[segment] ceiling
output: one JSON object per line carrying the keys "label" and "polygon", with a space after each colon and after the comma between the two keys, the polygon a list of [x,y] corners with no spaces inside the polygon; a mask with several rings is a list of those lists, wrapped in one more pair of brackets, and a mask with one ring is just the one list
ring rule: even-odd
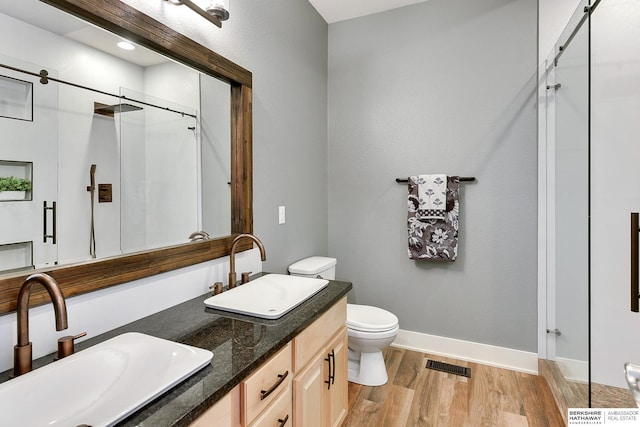
{"label": "ceiling", "polygon": [[423,2],[428,0],[308,0],[325,20],[329,24],[345,20],[381,12],[417,3]]}
{"label": "ceiling", "polygon": [[168,61],[165,57],[139,46],[133,51],[127,51],[117,48],[115,44],[123,38],[86,23],[38,0],[0,0],[0,13],[7,15],[40,28],[77,41],[143,67],[159,64]]}
{"label": "ceiling", "polygon": [[[120,38],[98,28],[86,24],[75,18],[60,12],[49,6],[37,0],[0,0],[0,12],[32,24],[39,27],[76,40],[142,66],[150,66],[167,60],[154,53],[140,47],[133,53],[116,48],[115,44]],[[329,24],[385,11],[417,3],[423,2],[428,0],[308,0],[325,20]]]}

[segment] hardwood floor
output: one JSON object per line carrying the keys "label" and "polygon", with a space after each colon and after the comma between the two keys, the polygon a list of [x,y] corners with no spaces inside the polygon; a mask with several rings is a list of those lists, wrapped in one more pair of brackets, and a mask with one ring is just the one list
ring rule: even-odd
{"label": "hardwood floor", "polygon": [[[349,414],[343,427],[409,427],[418,426],[487,427],[491,426],[508,427],[560,427],[565,425],[546,381],[543,377],[411,351],[388,346],[384,352],[389,378],[386,385],[378,387],[368,387],[349,383]],[[471,368],[471,378],[456,375],[425,368],[429,359]]]}
{"label": "hardwood floor", "polygon": [[[547,379],[547,382],[561,411],[561,414],[566,423],[567,411],[568,408],[585,408],[589,406],[589,393],[588,384],[565,379],[560,369],[554,361],[539,360],[539,373]],[[628,389],[615,387],[596,383],[592,383],[592,399],[591,406],[594,408],[635,408],[636,404],[631,393]]]}
{"label": "hardwood floor", "polygon": [[585,408],[589,406],[588,385],[580,383],[566,380],[556,362],[540,359],[538,364],[539,368],[539,374],[547,379],[547,383],[553,395],[565,423],[567,422],[567,412],[568,408]]}

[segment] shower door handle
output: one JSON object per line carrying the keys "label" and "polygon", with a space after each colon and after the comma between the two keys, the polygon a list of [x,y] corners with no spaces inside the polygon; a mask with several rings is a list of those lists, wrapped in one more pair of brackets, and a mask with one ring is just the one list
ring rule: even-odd
{"label": "shower door handle", "polygon": [[630,308],[632,312],[640,312],[640,293],[639,286],[640,282],[639,255],[639,236],[640,230],[639,217],[639,213],[633,211],[631,215],[630,240],[631,244],[630,250],[631,258],[630,266],[631,276],[630,297],[631,301]]}
{"label": "shower door handle", "polygon": [[[43,208],[43,241],[45,244],[50,237],[53,244],[56,244],[57,227],[56,224],[57,220],[56,215],[57,211],[56,210],[56,202],[54,201],[52,202],[52,206],[47,206],[47,201],[44,201]],[[47,223],[48,225],[47,217],[47,213],[48,209],[52,211],[52,226],[53,224],[52,234],[48,234],[48,230]]]}

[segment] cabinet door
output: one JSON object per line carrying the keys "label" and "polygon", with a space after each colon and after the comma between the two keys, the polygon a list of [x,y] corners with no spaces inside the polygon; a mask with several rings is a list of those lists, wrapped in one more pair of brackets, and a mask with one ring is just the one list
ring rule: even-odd
{"label": "cabinet door", "polygon": [[294,390],[293,404],[294,408],[294,426],[301,427],[322,427],[324,424],[324,414],[325,408],[324,397],[326,385],[325,382],[325,354],[321,351],[304,370],[297,375],[293,382]]}
{"label": "cabinet door", "polygon": [[327,348],[327,355],[331,360],[331,371],[329,371],[329,364],[324,364],[325,373],[324,378],[329,380],[331,384],[325,387],[326,398],[328,407],[326,411],[329,418],[328,419],[326,425],[333,427],[340,426],[346,417],[348,406],[348,340],[346,328],[343,328],[334,338],[329,344]]}
{"label": "cabinet door", "polygon": [[344,297],[312,324],[298,335],[294,340],[294,371],[297,372],[302,369],[320,352],[324,352],[324,349],[328,342],[332,340],[336,333],[343,328],[346,323],[346,308],[347,304],[346,297]]}
{"label": "cabinet door", "polygon": [[189,427],[240,427],[240,393],[239,386],[236,387],[194,421]]}

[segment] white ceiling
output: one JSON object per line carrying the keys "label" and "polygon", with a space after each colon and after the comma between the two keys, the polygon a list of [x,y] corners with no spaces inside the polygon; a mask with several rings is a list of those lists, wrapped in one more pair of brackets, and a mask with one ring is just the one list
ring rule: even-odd
{"label": "white ceiling", "polygon": [[423,2],[428,0],[308,0],[325,20],[329,24],[336,22],[363,16],[377,13],[417,3]]}
{"label": "white ceiling", "polygon": [[143,67],[159,64],[169,61],[165,57],[142,47],[137,46],[135,51],[127,51],[117,48],[115,44],[123,39],[104,30],[88,24],[49,5],[37,0],[0,0],[0,13],[4,14],[59,35],[73,39],[82,43]]}
{"label": "white ceiling", "polygon": [[[135,52],[123,51],[115,47],[115,44],[120,38],[93,26],[89,26],[77,19],[58,11],[50,6],[36,0],[0,0],[0,12],[40,27],[47,30],[76,40],[142,66],[148,66],[167,61],[166,59],[155,53],[138,46]],[[328,24],[377,13],[417,3],[423,2],[428,0],[308,0],[325,20]]]}

